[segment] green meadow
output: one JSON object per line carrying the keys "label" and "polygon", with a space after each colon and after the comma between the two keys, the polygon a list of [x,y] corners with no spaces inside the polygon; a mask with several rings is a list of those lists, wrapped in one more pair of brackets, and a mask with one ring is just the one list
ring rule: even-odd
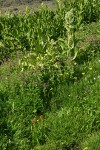
{"label": "green meadow", "polygon": [[53,9],[42,2],[40,6],[36,11],[31,12],[29,6],[25,7],[25,11],[15,13],[2,11],[0,15],[0,149],[3,150],[100,150],[100,8],[100,0],[73,0],[69,1],[65,0],[54,0],[55,8]]}

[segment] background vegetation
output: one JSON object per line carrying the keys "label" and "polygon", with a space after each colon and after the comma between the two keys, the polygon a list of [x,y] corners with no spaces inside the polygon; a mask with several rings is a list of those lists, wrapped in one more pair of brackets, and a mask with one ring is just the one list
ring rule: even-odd
{"label": "background vegetation", "polygon": [[100,150],[100,96],[99,92],[100,88],[100,24],[100,12],[99,7],[100,3],[99,0],[95,1],[89,0],[91,1],[78,0],[80,1],[62,1],[55,1],[56,9],[52,10],[42,3],[41,7],[32,14],[27,7],[23,15],[20,12],[16,14],[8,13],[4,13],[0,15],[0,140],[0,149],[5,150],[80,150]]}

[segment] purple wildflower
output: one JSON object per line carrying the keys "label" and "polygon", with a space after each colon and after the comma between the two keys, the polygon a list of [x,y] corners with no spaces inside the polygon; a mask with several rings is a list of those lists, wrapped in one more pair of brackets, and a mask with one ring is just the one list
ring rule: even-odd
{"label": "purple wildflower", "polygon": [[7,74],[10,75],[10,71],[9,70]]}
{"label": "purple wildflower", "polygon": [[32,72],[28,72],[26,73],[30,75],[31,73]]}
{"label": "purple wildflower", "polygon": [[25,81],[27,79],[23,78],[22,77],[22,81]]}

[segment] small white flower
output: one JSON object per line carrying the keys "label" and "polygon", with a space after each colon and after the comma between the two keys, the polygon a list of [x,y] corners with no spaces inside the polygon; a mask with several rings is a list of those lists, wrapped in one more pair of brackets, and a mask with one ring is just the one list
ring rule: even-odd
{"label": "small white flower", "polygon": [[9,138],[9,143],[11,143],[11,140]]}
{"label": "small white flower", "polygon": [[77,65],[76,61],[74,64],[75,65]]}

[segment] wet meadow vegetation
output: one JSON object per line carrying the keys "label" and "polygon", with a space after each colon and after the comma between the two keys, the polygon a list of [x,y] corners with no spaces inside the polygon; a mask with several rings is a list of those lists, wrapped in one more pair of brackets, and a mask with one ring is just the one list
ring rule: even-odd
{"label": "wet meadow vegetation", "polygon": [[27,6],[23,15],[19,13],[15,14],[10,13],[0,14],[0,149],[3,150],[100,150],[100,8],[99,10],[100,0],[73,0],[69,1],[55,0],[56,9],[52,10],[44,4],[42,3],[40,8],[31,14]]}

